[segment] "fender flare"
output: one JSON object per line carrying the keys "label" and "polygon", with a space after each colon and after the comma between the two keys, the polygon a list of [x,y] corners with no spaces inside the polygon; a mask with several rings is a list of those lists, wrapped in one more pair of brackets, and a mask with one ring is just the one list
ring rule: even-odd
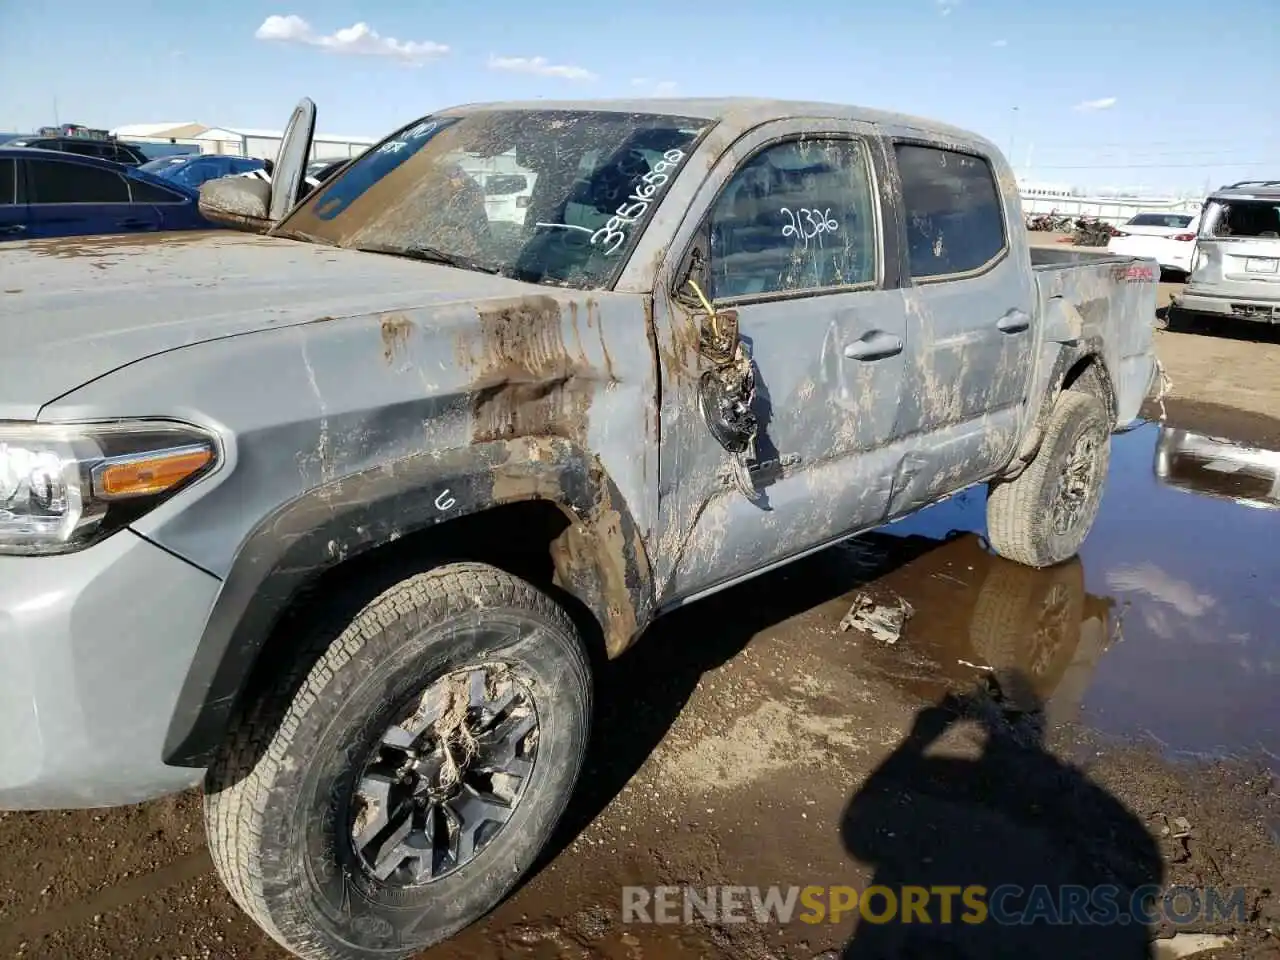
{"label": "fender flare", "polygon": [[287,503],[258,523],[243,541],[212,608],[172,714],[162,753],[165,764],[203,769],[211,763],[226,734],[232,714],[279,619],[305,585],[346,560],[399,539],[500,505],[538,499],[554,502],[572,522],[551,549],[557,582],[584,603],[602,624],[609,655],[620,653],[654,616],[651,571],[638,526],[615,485],[597,459],[561,437],[532,437],[478,444],[446,453],[424,453],[329,482]]}
{"label": "fender flare", "polygon": [[1101,338],[1089,337],[1063,344],[1054,359],[1053,365],[1046,380],[1040,402],[1013,463],[1014,468],[1007,476],[1016,476],[1037,453],[1055,403],[1064,386],[1071,371],[1085,361],[1098,372],[1103,388],[1107,395],[1104,399],[1109,419],[1114,427],[1115,405],[1115,395],[1112,380],[1103,358]]}

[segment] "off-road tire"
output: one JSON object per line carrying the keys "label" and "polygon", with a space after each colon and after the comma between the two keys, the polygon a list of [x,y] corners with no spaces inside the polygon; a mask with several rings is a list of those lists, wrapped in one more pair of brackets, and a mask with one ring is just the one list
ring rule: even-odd
{"label": "off-road tire", "polygon": [[[485,564],[455,563],[404,579],[369,602],[348,624],[317,630],[293,670],[246,707],[206,778],[205,814],[209,848],[217,871],[235,900],[269,935],[293,953],[310,960],[399,960],[449,937],[491,910],[527,871],[551,835],[573,792],[588,743],[592,705],[588,654],[569,615],[549,597],[525,581]],[[510,819],[466,866],[419,887],[387,887],[363,867],[350,836],[351,790],[380,736],[433,680],[461,668],[498,661],[511,666],[531,690],[539,727],[532,772]]]}
{"label": "off-road tire", "polygon": [[[1030,567],[1039,568],[1051,566],[1075,556],[1091,529],[1102,499],[1110,457],[1110,425],[1102,401],[1088,391],[1067,390],[1058,395],[1036,456],[1016,478],[990,484],[987,505],[988,540],[998,555]],[[1076,523],[1062,534],[1054,530],[1052,519],[1057,478],[1078,440],[1090,432],[1095,434],[1094,460],[1090,487],[1085,494],[1085,504]]]}

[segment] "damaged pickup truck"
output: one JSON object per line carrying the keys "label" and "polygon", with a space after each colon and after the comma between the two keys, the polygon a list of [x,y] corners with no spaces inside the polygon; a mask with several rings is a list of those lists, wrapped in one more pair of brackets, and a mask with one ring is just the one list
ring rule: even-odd
{"label": "damaged pickup truck", "polygon": [[[303,958],[403,958],[460,930],[497,904],[536,860],[572,796],[590,735],[593,664],[621,655],[658,615],[978,484],[987,486],[990,546],[1033,568],[1072,558],[1091,528],[1103,494],[1112,433],[1135,420],[1154,374],[1155,261],[1029,247],[1012,169],[989,140],[938,123],[834,104],[678,99],[660,101],[476,104],[444,110],[402,127],[304,199],[299,194],[316,111],[305,99],[290,122],[271,184],[235,177],[203,186],[204,214],[235,229],[160,237],[104,237],[8,244],[0,264],[0,719],[0,808],[124,805],[203,783],[210,853],[236,901],[279,943]],[[482,175],[525,181],[528,203],[487,205]]]}

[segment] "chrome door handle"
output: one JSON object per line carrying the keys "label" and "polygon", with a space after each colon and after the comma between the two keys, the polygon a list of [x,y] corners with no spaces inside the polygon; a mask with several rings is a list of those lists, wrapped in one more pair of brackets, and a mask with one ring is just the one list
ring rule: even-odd
{"label": "chrome door handle", "polygon": [[844,346],[843,353],[845,358],[865,361],[882,359],[901,353],[904,345],[902,338],[883,331],[874,330],[868,332],[858,339]]}
{"label": "chrome door handle", "polygon": [[1013,333],[1022,332],[1028,329],[1030,325],[1030,317],[1023,311],[1015,309],[1006,313],[996,324],[999,330],[1006,333]]}

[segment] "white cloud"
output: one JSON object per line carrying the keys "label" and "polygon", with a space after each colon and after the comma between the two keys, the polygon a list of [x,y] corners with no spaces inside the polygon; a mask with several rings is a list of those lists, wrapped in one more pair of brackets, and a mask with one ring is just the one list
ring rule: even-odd
{"label": "white cloud", "polygon": [[1110,109],[1116,105],[1118,101],[1116,97],[1106,97],[1082,102],[1076,105],[1073,109],[1082,112],[1093,112]]}
{"label": "white cloud", "polygon": [[1004,39],[999,39],[992,41],[991,46],[998,48],[1003,48],[1008,46],[1008,41]]}
{"label": "white cloud", "polygon": [[551,64],[545,57],[500,57],[491,55],[488,62],[490,69],[566,79],[588,81],[597,79],[597,75],[579,66]]}
{"label": "white cloud", "polygon": [[1109,586],[1116,591],[1141,593],[1174,609],[1184,618],[1198,618],[1217,605],[1217,600],[1210,594],[1198,592],[1192,584],[1176,579],[1154,564],[1147,562],[1133,567],[1120,568],[1109,573],[1106,578]]}
{"label": "white cloud", "polygon": [[317,34],[306,20],[296,15],[269,15],[256,31],[254,36],[259,40],[310,45],[341,54],[385,57],[409,63],[420,63],[445,55],[450,51],[448,46],[428,41],[401,41],[391,37],[384,37],[363,21],[326,35]]}
{"label": "white cloud", "polygon": [[956,8],[960,5],[961,0],[934,0],[938,12],[943,16],[947,16]]}
{"label": "white cloud", "polygon": [[678,85],[675,81],[665,80],[656,80],[642,77],[631,79],[631,85],[640,90],[646,95],[652,97],[669,97],[675,95],[678,89]]}

